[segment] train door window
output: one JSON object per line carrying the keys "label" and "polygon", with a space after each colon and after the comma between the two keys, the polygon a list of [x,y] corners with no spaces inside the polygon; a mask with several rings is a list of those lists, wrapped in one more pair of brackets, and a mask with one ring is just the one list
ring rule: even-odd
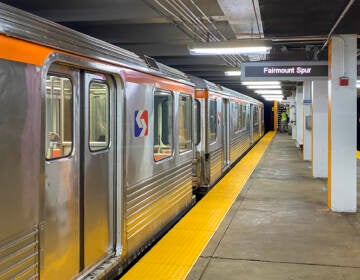
{"label": "train door window", "polygon": [[154,160],[157,161],[167,158],[171,156],[173,152],[173,98],[172,94],[165,92],[160,92],[158,91],[154,93]]}
{"label": "train door window", "polygon": [[195,132],[194,139],[195,145],[198,145],[200,143],[201,137],[201,108],[199,100],[195,100],[194,102],[195,116]]}
{"label": "train door window", "polygon": [[109,144],[109,133],[110,129],[109,118],[109,88],[107,84],[103,82],[97,81],[92,81],[89,86],[89,147],[91,151],[97,151],[102,150],[107,148]]}
{"label": "train door window", "polygon": [[237,103],[233,103],[233,109],[234,107],[233,116],[234,132],[237,132],[241,130],[242,128],[242,108],[241,104]]}
{"label": "train door window", "polygon": [[241,115],[242,113],[242,120],[241,118],[242,122],[241,126],[244,130],[246,127],[246,110],[247,112],[246,108],[246,105],[241,105],[242,110]]}
{"label": "train door window", "polygon": [[215,142],[216,141],[217,133],[217,103],[215,99],[209,99],[209,143]]}
{"label": "train door window", "polygon": [[72,151],[73,141],[73,89],[71,80],[67,77],[49,73],[46,80],[46,104],[45,108],[46,122],[46,130],[45,151],[46,159],[49,160],[65,157],[70,155]]}
{"label": "train door window", "polygon": [[254,112],[253,121],[254,125],[257,125],[258,123],[258,114],[259,116],[258,111],[258,107],[254,107]]}
{"label": "train door window", "polygon": [[191,150],[192,144],[192,135],[191,131],[192,127],[191,125],[192,121],[191,115],[192,117],[192,107],[191,96],[187,95],[182,95],[182,93],[179,97],[179,114],[178,118],[179,122],[179,147],[180,153],[190,150]]}

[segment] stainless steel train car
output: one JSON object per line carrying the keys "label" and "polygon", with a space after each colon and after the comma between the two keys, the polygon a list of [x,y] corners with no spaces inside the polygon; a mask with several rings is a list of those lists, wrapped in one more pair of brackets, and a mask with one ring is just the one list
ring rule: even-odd
{"label": "stainless steel train car", "polygon": [[[262,105],[227,89],[208,84],[208,98],[204,98],[191,80],[181,72],[93,38],[0,3],[0,155],[0,279],[98,279],[117,274],[163,232],[167,229],[192,206],[194,201],[192,175],[196,153],[202,153],[204,164],[218,157],[205,173],[210,179],[204,183],[211,185],[247,148],[235,144],[237,137],[244,134],[249,146],[261,135],[261,125],[254,130],[260,130],[257,135],[249,128],[255,121],[252,111]],[[236,109],[235,103],[243,105],[247,116],[238,123]],[[246,132],[234,127],[245,121]]]}
{"label": "stainless steel train car", "polygon": [[195,116],[197,116],[195,139],[196,158],[194,169],[194,187],[199,189],[200,192],[205,192],[254,144],[264,133],[264,109],[263,104],[255,99],[196,77],[190,77],[195,85]]}

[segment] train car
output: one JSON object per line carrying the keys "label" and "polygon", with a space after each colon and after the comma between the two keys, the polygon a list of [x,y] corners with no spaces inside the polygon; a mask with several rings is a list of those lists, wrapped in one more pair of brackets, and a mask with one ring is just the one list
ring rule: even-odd
{"label": "train car", "polygon": [[203,79],[191,76],[191,80],[195,83],[195,94],[196,98],[195,103],[195,134],[196,157],[193,171],[194,177],[194,188],[201,194],[206,193],[214,184],[237,160],[243,156],[250,147],[259,140],[264,131],[263,110],[263,104],[256,100],[247,96],[227,88],[216,85]]}
{"label": "train car", "polygon": [[0,279],[97,279],[119,274],[125,267],[183,215],[194,204],[193,185],[210,187],[226,172],[263,133],[263,119],[261,103],[236,92],[197,78],[189,78],[183,73],[146,57],[142,57],[104,42],[0,3],[0,132],[3,139],[0,143],[1,162],[0,169]]}
{"label": "train car", "polygon": [[0,132],[1,136],[0,149],[1,156],[0,173],[0,279],[99,279],[112,273],[116,274],[184,213],[193,203],[192,184],[192,162],[194,155],[192,128],[194,93],[194,86],[183,73],[149,59],[145,60],[132,53],[85,35],[0,3]]}

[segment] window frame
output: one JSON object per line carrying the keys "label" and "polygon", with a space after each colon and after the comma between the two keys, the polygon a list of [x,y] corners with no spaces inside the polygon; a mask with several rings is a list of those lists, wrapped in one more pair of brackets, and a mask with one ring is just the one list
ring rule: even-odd
{"label": "window frame", "polygon": [[[179,93],[178,98],[178,127],[179,131],[178,144],[179,154],[183,154],[188,152],[192,150],[193,148],[193,130],[192,126],[193,122],[192,110],[193,106],[193,102],[191,94],[181,93]],[[185,142],[189,140],[190,142],[190,147],[182,151],[180,147],[181,145],[180,136],[180,120],[179,116],[180,108],[180,102],[182,97],[184,97],[189,100],[190,117],[186,119],[184,119],[184,127],[185,129],[186,120],[188,120],[189,126],[190,138],[185,140]]]}
{"label": "window frame", "polygon": [[[253,115],[253,125],[259,125],[259,111],[257,106],[255,105],[254,104]],[[256,115],[256,119],[255,117]]]}
{"label": "window frame", "polygon": [[[70,75],[66,73],[54,71],[49,71],[46,73],[45,88],[45,137],[47,138],[49,137],[49,133],[47,125],[47,114],[48,110],[47,101],[47,80],[48,76],[54,76],[58,78],[65,78],[69,80],[71,88],[71,106],[70,110],[71,112],[70,116],[71,120],[70,119],[71,143],[71,147],[68,153],[64,155],[58,157],[54,157],[48,158],[47,154],[49,149],[50,149],[50,140],[45,139],[45,160],[48,162],[66,158],[70,158],[72,156],[74,149],[74,104],[75,92],[74,87],[75,89],[75,83],[73,80],[73,76]],[[61,142],[66,142],[68,141],[63,141],[64,133],[62,130],[61,132],[59,127],[59,131]],[[46,145],[47,141],[49,141],[49,146]],[[64,114],[60,111],[60,115]],[[64,125],[60,124],[60,128]],[[60,121],[64,123],[64,120]],[[61,104],[60,107],[62,107]]]}
{"label": "window frame", "polygon": [[[216,98],[209,98],[208,101],[208,108],[209,106],[208,113],[208,136],[209,144],[212,144],[217,142],[218,130],[218,107],[217,109],[218,103]],[[215,105],[215,136],[211,138],[210,137],[211,128],[210,119],[211,118],[210,111],[211,105],[210,105],[213,101]]]}
{"label": "window frame", "polygon": [[193,107],[196,108],[195,111],[194,121],[193,122],[195,127],[194,130],[194,135],[193,137],[194,145],[196,145],[200,144],[201,140],[201,103],[198,99],[194,99]]}
{"label": "window frame", "polygon": [[[110,110],[111,106],[110,102],[111,96],[111,88],[107,81],[108,80],[95,79],[91,79],[88,84],[88,98],[87,102],[88,108],[88,135],[87,142],[88,148],[91,153],[96,153],[108,150],[110,146],[111,133],[110,114]],[[90,120],[91,116],[90,109],[90,88],[92,83],[97,83],[106,85],[108,90],[107,99],[107,133],[108,137],[106,146],[100,149],[96,149],[96,150],[91,149],[90,140],[90,124],[91,124]]]}
{"label": "window frame", "polygon": [[[153,132],[153,139],[152,137],[153,145],[153,160],[155,163],[159,163],[170,160],[174,157],[175,150],[174,139],[175,141],[174,130],[174,112],[175,114],[174,105],[175,102],[174,93],[171,91],[160,89],[155,89],[153,93],[153,124],[152,128]],[[171,125],[171,142],[170,149],[171,147],[171,152],[168,156],[162,157],[157,160],[155,157],[156,153],[154,152],[155,150],[155,117],[155,110],[156,112],[155,105],[155,96],[158,95],[171,96],[171,122],[170,120]],[[158,149],[162,148],[161,147],[160,142],[157,146],[159,146]],[[159,127],[157,127],[157,128],[159,132]]]}
{"label": "window frame", "polygon": [[[243,126],[243,122],[242,117],[243,117],[242,112],[242,104],[238,102],[233,102],[233,108],[234,108],[233,112],[234,116],[233,117],[233,121],[234,133],[237,134],[241,132],[244,128]],[[235,109],[236,107],[236,111]],[[239,119],[241,120],[238,120]]]}

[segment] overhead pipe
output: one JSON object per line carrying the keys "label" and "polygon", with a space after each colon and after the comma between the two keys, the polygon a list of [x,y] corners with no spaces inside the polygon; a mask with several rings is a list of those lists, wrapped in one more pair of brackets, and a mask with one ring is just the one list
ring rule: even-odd
{"label": "overhead pipe", "polygon": [[[189,27],[174,13],[168,9],[161,3],[157,0],[154,0],[154,2],[158,4],[163,10],[171,16],[174,18],[171,18],[162,12],[158,9],[157,9],[146,0],[143,0],[146,2],[151,6],[160,14],[161,14],[166,17],[170,19],[169,20],[173,22],[181,29],[187,34],[191,37],[194,36],[198,36],[200,35],[196,33]],[[181,26],[177,24],[177,22],[181,22],[185,28],[187,30],[184,30]]]}
{"label": "overhead pipe", "polygon": [[341,21],[352,5],[355,1],[356,0],[350,0],[345,8],[342,12],[332,28],[329,33],[327,37],[326,41],[318,53],[319,53],[324,50],[325,47],[327,46],[331,36],[335,30],[338,25]]}
{"label": "overhead pipe", "polygon": [[257,27],[259,35],[260,39],[261,38],[261,34],[259,22],[256,9],[255,5],[254,0],[252,0],[252,4],[254,12],[254,13],[256,20]]}
{"label": "overhead pipe", "polygon": [[[180,10],[182,8],[183,13],[187,16],[189,15],[192,23],[192,26],[196,29],[200,27],[201,27],[200,33],[202,31],[205,36],[207,36],[207,39],[202,41],[204,42],[211,41],[218,41],[227,40],[226,38],[216,27],[210,20],[204,12],[192,1],[191,2],[196,9],[200,12],[201,16],[207,20],[211,25],[213,29],[218,35],[214,34],[201,20],[199,20],[198,16],[195,14],[181,1],[168,0],[168,2],[170,1],[174,3],[175,6],[176,4]],[[235,66],[239,64],[243,61],[236,56],[232,55],[227,55],[225,56],[221,56],[225,61],[231,65]]]}
{"label": "overhead pipe", "polygon": [[[207,27],[181,0],[175,1],[170,0],[166,0],[166,3],[162,3],[157,0],[153,0],[165,13],[161,11],[152,5],[147,0],[143,0],[151,6],[159,13],[163,15],[173,22],[181,29],[191,37],[195,37],[202,42],[213,41],[221,41],[227,38],[216,28],[216,27],[202,11],[195,3],[191,1],[194,6],[201,14],[212,26],[217,35]],[[225,61],[227,63],[233,66],[238,66],[242,60],[238,56],[230,55],[225,56],[221,56]],[[168,14],[169,15],[174,18],[169,18]],[[165,6],[167,4],[170,8]],[[182,24],[178,24],[179,21]],[[167,13],[168,15],[164,14]]]}
{"label": "overhead pipe", "polygon": [[[222,38],[218,40],[220,41],[223,40],[227,40],[227,39],[210,19],[200,8],[193,0],[190,0],[190,2],[200,13],[207,22],[211,25],[213,29],[219,33],[221,37]],[[244,56],[239,55],[238,56],[234,56],[239,63],[240,63],[247,60],[243,57]]]}

